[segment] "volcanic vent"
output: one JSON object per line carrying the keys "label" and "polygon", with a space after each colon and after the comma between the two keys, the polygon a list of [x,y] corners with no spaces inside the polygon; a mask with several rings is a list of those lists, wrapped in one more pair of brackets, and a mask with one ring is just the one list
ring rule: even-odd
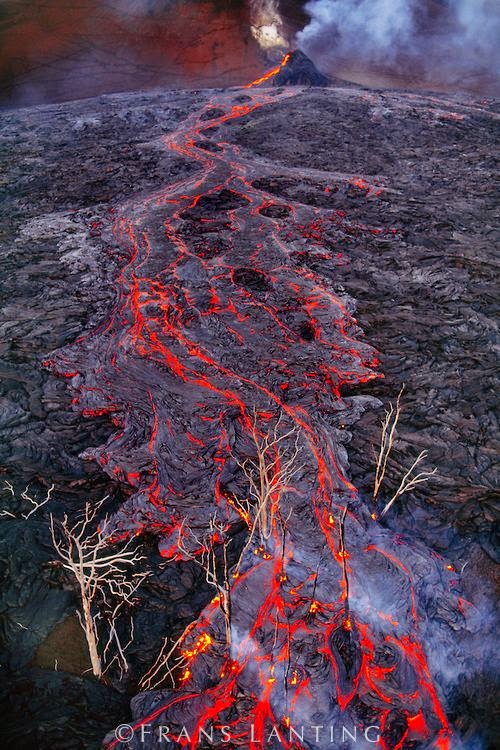
{"label": "volcanic vent", "polygon": [[300,50],[294,50],[287,53],[283,58],[280,64],[261,77],[252,82],[248,87],[253,87],[259,85],[288,86],[296,86],[294,85],[323,87],[329,85],[330,79],[320,72],[318,70],[312,60]]}

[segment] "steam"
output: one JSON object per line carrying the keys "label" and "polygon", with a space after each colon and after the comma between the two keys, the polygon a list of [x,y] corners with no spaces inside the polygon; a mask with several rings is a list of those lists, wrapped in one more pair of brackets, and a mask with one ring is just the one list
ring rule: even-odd
{"label": "steam", "polygon": [[277,0],[251,0],[250,4],[251,16],[251,33],[256,40],[263,49],[281,48],[285,48],[289,46],[284,33],[283,22],[280,14]]}
{"label": "steam", "polygon": [[297,45],[326,68],[347,62],[378,65],[397,73],[407,74],[411,71],[434,80],[453,80],[464,74],[477,75],[497,75],[500,71],[500,54],[497,40],[500,36],[500,16],[499,7],[495,0],[441,0],[432,4],[418,0],[309,0],[305,8],[311,20],[297,36]]}

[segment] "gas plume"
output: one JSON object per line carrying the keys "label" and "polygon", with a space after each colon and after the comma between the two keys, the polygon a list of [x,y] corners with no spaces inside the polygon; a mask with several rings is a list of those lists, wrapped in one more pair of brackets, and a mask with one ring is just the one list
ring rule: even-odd
{"label": "gas plume", "polygon": [[421,78],[432,81],[457,82],[470,77],[485,76],[491,78],[497,75],[500,68],[500,55],[496,41],[500,34],[500,16],[497,4],[490,0],[311,0],[304,6],[311,20],[296,36],[297,45],[311,56],[319,66],[327,69],[339,65],[373,66],[401,75]]}
{"label": "gas plume", "polygon": [[289,46],[284,27],[277,0],[251,0],[250,4],[251,14],[251,33],[256,40],[263,49],[282,48]]}

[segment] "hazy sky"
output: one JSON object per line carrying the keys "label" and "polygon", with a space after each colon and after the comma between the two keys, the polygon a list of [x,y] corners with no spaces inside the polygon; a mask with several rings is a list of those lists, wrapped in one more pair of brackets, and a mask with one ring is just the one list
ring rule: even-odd
{"label": "hazy sky", "polygon": [[259,47],[251,32],[249,5],[238,0],[3,0],[0,7],[0,97],[18,104],[76,98],[105,92],[161,85],[194,86],[246,82],[249,76],[262,70],[263,61],[259,57]]}
{"label": "hazy sky", "polygon": [[500,29],[497,0],[308,0],[125,0],[1,0],[0,5],[0,104],[21,105],[74,99],[108,92],[164,86],[193,87],[242,84],[262,73],[268,63],[283,47],[300,46],[326,74],[370,73],[373,77],[382,74],[435,84],[445,82],[451,87],[491,89],[498,74]]}

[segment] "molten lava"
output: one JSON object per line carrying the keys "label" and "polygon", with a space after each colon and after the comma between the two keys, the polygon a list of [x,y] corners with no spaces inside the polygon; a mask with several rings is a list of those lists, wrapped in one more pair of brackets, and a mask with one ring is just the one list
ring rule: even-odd
{"label": "molten lava", "polygon": [[[229,577],[231,642],[225,636],[220,592],[186,633],[177,651],[183,666],[176,691],[142,693],[136,726],[163,724],[178,729],[176,746],[196,748],[201,729],[225,726],[231,729],[232,747],[305,747],[293,729],[305,724],[379,726],[381,749],[396,750],[421,739],[442,750],[451,749],[451,732],[422,646],[418,593],[421,579],[411,570],[411,559],[422,558],[440,582],[445,574],[442,563],[395,539],[378,525],[347,478],[342,432],[360,413],[356,399],[342,397],[342,389],[374,379],[377,354],[362,339],[346,299],[338,296],[316,261],[308,265],[308,254],[320,247],[325,263],[340,252],[334,237],[385,231],[378,227],[353,225],[344,213],[298,204],[269,211],[274,197],[255,187],[252,162],[222,138],[210,152],[196,144],[214,137],[224,123],[246,117],[256,109],[297,94],[289,89],[273,97],[259,90],[243,104],[226,91],[217,102],[190,117],[164,141],[167,148],[197,163],[197,172],[147,197],[122,206],[114,224],[114,239],[129,259],[118,275],[116,303],[107,320],[94,332],[54,355],[52,368],[71,380],[77,405],[85,414],[114,414],[119,426],[106,445],[88,452],[112,478],[130,485],[132,494],[113,518],[117,535],[155,533],[164,558],[197,557],[221,547],[234,530],[251,529],[256,510],[248,501],[248,486],[236,459],[255,458],[250,437],[255,429],[264,437],[282,417],[285,434],[296,435],[300,451],[297,472],[282,494],[272,496],[268,534],[246,548],[237,573]],[[252,88],[276,75],[289,60],[286,55],[279,67],[248,85]],[[282,442],[284,458],[294,449],[292,437]],[[319,747],[341,746],[339,734]],[[361,178],[355,183],[367,193],[371,186]],[[218,532],[206,535],[214,516]]]}
{"label": "molten lava", "polygon": [[281,70],[288,62],[290,58],[290,53],[286,53],[283,58],[279,65],[275,67],[260,77],[248,84],[246,84],[245,88],[251,88],[262,84],[268,81],[277,75]]}

